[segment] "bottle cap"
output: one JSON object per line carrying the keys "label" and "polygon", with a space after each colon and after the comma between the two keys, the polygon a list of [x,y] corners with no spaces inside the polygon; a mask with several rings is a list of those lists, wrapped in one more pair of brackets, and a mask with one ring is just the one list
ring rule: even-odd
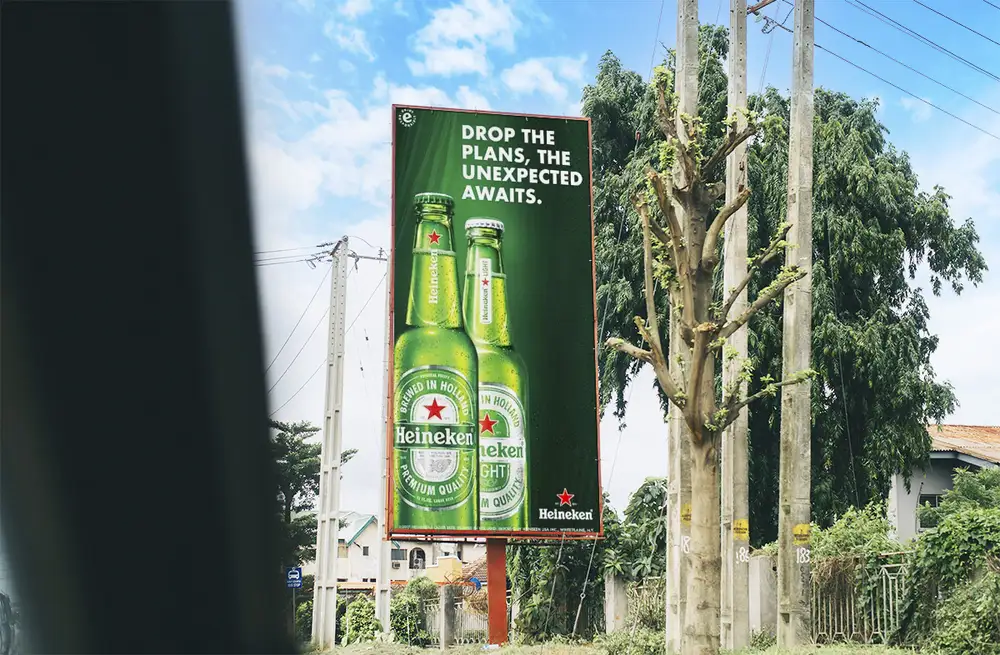
{"label": "bottle cap", "polygon": [[414,195],[414,206],[419,210],[422,205],[442,205],[449,209],[454,208],[454,201],[452,197],[443,193],[426,192]]}
{"label": "bottle cap", "polygon": [[502,233],[504,230],[504,223],[498,220],[490,218],[475,218],[468,220],[465,224],[466,231],[477,228],[483,228],[495,230]]}

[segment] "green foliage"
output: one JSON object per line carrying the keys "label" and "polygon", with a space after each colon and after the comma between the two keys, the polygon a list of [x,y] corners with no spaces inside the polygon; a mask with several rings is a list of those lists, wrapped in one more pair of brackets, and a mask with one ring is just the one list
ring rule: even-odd
{"label": "green foliage", "polygon": [[310,599],[298,604],[296,608],[295,621],[295,629],[298,640],[302,643],[306,643],[310,641],[312,637],[312,632],[313,600]]}
{"label": "green foliage", "polygon": [[748,650],[761,651],[769,650],[777,645],[776,635],[769,631],[764,630],[753,631],[750,636]]}
{"label": "green foliage", "polygon": [[519,541],[508,546],[507,561],[513,596],[520,607],[514,626],[515,638],[519,643],[549,641],[554,635],[572,635],[578,607],[582,606],[576,632],[577,636],[589,637],[594,633],[594,618],[603,612],[604,588],[602,572],[606,569],[605,555],[620,546],[621,527],[604,494],[605,539],[598,541],[567,541],[563,542]]}
{"label": "green foliage", "polygon": [[601,635],[595,640],[595,644],[605,655],[666,655],[665,637],[662,630],[653,630],[641,627],[636,627],[613,632],[609,634]]}
{"label": "green foliage", "polygon": [[422,602],[435,601],[439,598],[440,594],[439,586],[434,582],[428,578],[422,576],[411,579],[407,584],[405,588],[405,593],[414,595]]}
{"label": "green foliage", "polygon": [[889,537],[890,525],[885,515],[885,502],[872,502],[863,509],[849,508],[830,528],[822,529],[813,524],[811,534],[811,554],[813,559],[874,556],[884,553],[898,551],[901,545]]}
{"label": "green foliage", "polygon": [[[919,645],[933,643],[952,652],[987,653],[968,649],[976,645],[969,640],[975,636],[1000,645],[1000,625],[988,623],[989,611],[996,618],[996,608],[1000,606],[1000,587],[996,583],[997,570],[1000,565],[1000,509],[969,508],[945,517],[938,526],[923,533],[917,541],[915,555],[908,576],[906,594],[902,608],[898,638],[905,642]],[[966,631],[975,626],[989,628],[986,633],[973,635]],[[962,589],[978,583],[977,593],[963,593]]]}
{"label": "green foliage", "polygon": [[375,618],[375,606],[373,601],[367,594],[360,594],[347,607],[347,632],[343,645],[354,643],[372,641],[377,633],[382,629],[380,622]]}
{"label": "green foliage", "polygon": [[426,622],[419,597],[407,589],[399,594],[392,595],[390,603],[390,626],[394,641],[414,646],[424,646],[430,642],[430,636],[426,630]]}
{"label": "green foliage", "polygon": [[[952,412],[956,401],[950,386],[937,380],[930,363],[938,341],[928,328],[929,310],[913,277],[921,261],[929,265],[934,294],[946,283],[958,294],[966,281],[980,282],[986,269],[972,222],[956,223],[950,216],[948,195],[940,188],[924,193],[906,155],[888,143],[873,102],[818,88],[815,94],[815,142],[813,310],[812,475],[813,514],[819,525],[829,525],[849,508],[885,497],[897,469],[907,475],[926,461],[931,443],[926,426]],[[646,186],[645,170],[672,156],[656,123],[656,90],[609,52],[600,60],[595,82],[583,90],[583,110],[592,122],[599,339],[618,337],[637,344],[642,340],[633,318],[645,315],[641,230],[630,200]],[[774,88],[750,99],[750,108],[763,126],[748,150],[750,199],[748,205],[748,253],[760,253],[786,219],[789,101]],[[780,393],[758,401],[749,407],[751,539],[755,546],[777,537],[777,508]],[[725,29],[702,25],[699,36],[699,120],[704,133],[703,152],[712,151],[726,130]],[[757,314],[748,325],[749,354],[760,377],[747,387],[751,395],[782,379],[782,307],[776,302]],[[611,405],[620,421],[625,415],[625,389],[642,364],[617,351],[602,348],[599,358],[601,410]],[[782,274],[782,256],[764,265],[747,290],[754,299]],[[673,56],[669,52],[655,79],[667,86],[667,103],[672,103]],[[670,323],[667,293],[656,295],[657,315],[664,335]],[[656,269],[658,288],[664,288],[669,272]],[[708,176],[721,180],[722,168]]]}
{"label": "green foliage", "polygon": [[974,473],[964,469],[956,471],[953,477],[953,488],[945,493],[938,507],[923,506],[918,510],[921,524],[927,527],[936,526],[945,518],[959,512],[974,508],[989,508],[1000,509],[1000,468],[995,469],[983,469]]}
{"label": "green foliage", "polygon": [[994,570],[988,570],[941,602],[934,614],[933,622],[936,627],[926,642],[927,649],[940,655],[995,655],[1000,653],[1000,589],[1000,573]]}
{"label": "green foliage", "polygon": [[[630,497],[624,515],[624,521],[619,523],[612,510],[605,514],[605,532],[613,531],[614,541],[605,551],[605,570],[612,570],[627,580],[635,580],[664,575],[665,566],[666,530],[667,525],[665,515],[667,483],[665,478],[649,477]],[[613,520],[608,519],[609,512]]]}

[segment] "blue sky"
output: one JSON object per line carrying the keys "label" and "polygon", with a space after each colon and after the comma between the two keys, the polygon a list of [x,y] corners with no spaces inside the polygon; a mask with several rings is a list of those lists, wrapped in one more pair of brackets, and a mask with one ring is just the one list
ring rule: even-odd
{"label": "blue sky", "polygon": [[[391,102],[539,113],[578,114],[581,87],[593,79],[600,55],[611,49],[627,67],[645,75],[675,41],[675,1],[641,0],[247,0],[240,5],[239,26],[254,189],[258,251],[297,247],[353,236],[352,247],[364,255],[388,246]],[[1000,269],[1000,142],[819,50],[815,56],[815,85],[881,100],[880,116],[896,146],[909,152],[924,188],[941,183],[952,196],[954,220],[975,219],[988,262]],[[818,21],[827,22],[992,108],[1000,107],[1000,83],[867,15],[844,0],[817,0],[816,42],[926,100],[1000,137],[1000,116],[881,56]],[[278,355],[270,372],[274,408],[291,398],[277,418],[323,423],[323,372],[310,378],[325,356],[322,319],[327,295],[322,270],[299,264],[259,267],[269,360]],[[345,445],[363,449],[346,472],[344,506],[373,512],[378,476],[377,434],[379,427],[384,305],[383,268],[377,262],[362,262],[349,279]],[[1000,383],[988,364],[999,357],[988,348],[1000,327],[1000,288],[991,272],[979,289],[931,300],[932,328],[942,339],[933,363],[939,375],[954,384],[962,405],[950,421],[973,424],[1000,424],[995,406]],[[647,475],[663,475],[666,442],[649,374],[637,381],[620,448],[617,424],[605,420],[602,432],[605,477],[616,505]],[[909,0],[861,0],[866,4],[1000,77],[1000,47]],[[764,84],[784,90],[790,87],[792,36],[779,29],[766,35],[752,17],[749,22],[748,87],[753,94]],[[920,1],[1000,42],[1000,11],[983,0]],[[728,0],[701,0],[699,21],[728,24]],[[791,4],[779,0],[762,12],[792,27]],[[306,306],[305,316],[283,350],[282,345]],[[615,453],[619,458],[613,480],[608,478]]]}

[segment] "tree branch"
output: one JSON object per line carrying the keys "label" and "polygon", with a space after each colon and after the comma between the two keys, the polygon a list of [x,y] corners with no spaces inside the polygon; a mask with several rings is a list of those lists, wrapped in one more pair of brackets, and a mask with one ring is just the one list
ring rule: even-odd
{"label": "tree branch", "polygon": [[722,342],[749,321],[751,317],[776,298],[791,284],[805,276],[807,272],[794,265],[785,269],[772,284],[763,290],[755,301],[737,318],[723,326],[718,335],[718,342]]}
{"label": "tree branch", "polygon": [[730,310],[742,292],[748,285],[752,278],[763,266],[776,257],[785,243],[784,240],[791,227],[791,223],[784,223],[773,237],[770,243],[755,257],[751,258],[746,275],[732,292],[723,305],[717,317],[717,321],[726,321]]}
{"label": "tree branch", "polygon": [[606,346],[630,356],[638,360],[652,364],[658,381],[668,399],[681,409],[685,406],[687,398],[683,391],[670,374],[666,361],[655,357],[654,353],[637,347],[620,338],[610,338],[605,342]]}
{"label": "tree branch", "polygon": [[644,292],[646,304],[647,320],[649,327],[647,332],[644,336],[650,344],[653,351],[657,356],[658,360],[663,361],[663,355],[656,311],[654,293],[655,289],[653,281],[653,262],[650,220],[648,209],[644,202],[639,212],[642,219],[643,239],[644,283],[645,287]]}
{"label": "tree branch", "polygon": [[757,132],[757,124],[751,123],[741,131],[737,132],[735,125],[728,131],[726,139],[717,149],[702,168],[706,173],[714,168],[718,164],[732,153],[739,145],[747,140]]}
{"label": "tree branch", "polygon": [[676,215],[673,204],[673,195],[662,175],[650,168],[646,174],[653,186],[661,212],[667,220],[667,227],[669,231],[670,243],[674,251],[674,257],[675,263],[679,263],[682,259],[681,255],[685,252],[682,242],[682,227]]}
{"label": "tree branch", "polygon": [[737,211],[745,205],[751,193],[749,188],[744,188],[735,199],[723,207],[712,222],[707,232],[702,252],[701,269],[707,272],[712,272],[719,261],[719,257],[717,249],[718,239],[723,230],[726,223]]}
{"label": "tree branch", "polygon": [[605,345],[608,347],[623,353],[635,359],[649,363],[653,363],[653,357],[651,351],[645,350],[635,346],[620,338],[613,337],[606,340]]}
{"label": "tree branch", "polygon": [[794,375],[790,378],[774,383],[767,384],[762,390],[740,401],[736,401],[737,396],[733,396],[725,408],[725,415],[720,423],[717,427],[717,431],[723,430],[735,421],[742,409],[751,403],[765,397],[773,397],[780,388],[804,382],[815,376],[815,371],[809,370]]}

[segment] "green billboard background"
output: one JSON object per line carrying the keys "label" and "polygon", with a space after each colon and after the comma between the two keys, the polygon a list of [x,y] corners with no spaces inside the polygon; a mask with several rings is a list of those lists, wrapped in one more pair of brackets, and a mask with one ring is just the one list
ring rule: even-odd
{"label": "green billboard background", "polygon": [[[528,524],[522,529],[507,529],[502,535],[539,537],[547,533],[595,534],[600,532],[601,489],[599,471],[598,413],[596,404],[595,315],[590,139],[589,121],[584,120],[397,106],[393,106],[393,216],[391,348],[408,329],[406,321],[417,219],[413,198],[420,193],[443,193],[454,198],[453,236],[458,268],[460,298],[466,267],[466,221],[472,218],[492,218],[503,222],[502,255],[506,279],[511,341],[525,363],[528,379]],[[399,489],[390,449],[389,534],[497,534],[480,526],[463,530],[398,522],[391,507],[400,505]],[[504,173],[500,181],[466,179],[464,166],[496,166],[516,170]],[[521,148],[527,161],[521,164],[489,159],[487,148]],[[561,154],[543,164],[538,149]],[[476,140],[476,127],[488,129],[487,140]],[[388,445],[394,449],[393,423],[390,419]],[[511,176],[524,176],[523,181],[510,181]],[[494,200],[480,199],[492,192]],[[509,140],[490,141],[498,135]]]}

